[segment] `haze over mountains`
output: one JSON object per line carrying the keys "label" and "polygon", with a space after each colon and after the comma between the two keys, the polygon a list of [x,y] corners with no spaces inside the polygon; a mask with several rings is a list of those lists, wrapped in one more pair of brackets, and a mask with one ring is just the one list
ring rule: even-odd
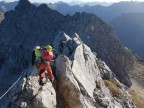
{"label": "haze over mountains", "polygon": [[12,2],[7,2],[1,1],[0,4],[0,12],[5,12],[11,10],[13,10],[18,3],[18,1]]}
{"label": "haze over mountains", "polygon": [[[100,5],[95,2],[85,2],[87,3],[81,2],[77,2],[78,3],[77,4],[76,3],[76,2],[73,2],[68,3],[68,4],[61,1],[53,4],[51,3],[48,4],[49,7],[58,11],[65,15],[68,14],[74,14],[76,12],[85,12],[95,14],[102,18],[104,21],[109,22],[113,19],[117,17],[118,16],[119,16],[123,13],[144,13],[144,2],[138,2],[134,1],[126,2],[121,2],[115,3],[109,6],[102,6],[103,3],[106,3],[104,2],[97,2],[101,4]],[[5,2],[0,2],[0,11],[5,11],[6,9],[6,11],[14,9],[14,8],[17,4],[19,2],[15,1],[17,2],[9,2],[11,3]],[[35,3],[33,3],[37,5],[37,6],[41,4]],[[93,6],[90,5],[93,4]],[[69,5],[71,4],[72,6]]]}
{"label": "haze over mountains", "polygon": [[143,49],[144,49],[143,45],[144,41],[143,36],[144,38],[144,32],[143,34],[144,29],[143,26],[144,24],[142,15],[144,12],[144,2],[118,2],[120,3],[115,3],[110,6],[106,6],[108,7],[97,5],[99,6],[90,6],[86,5],[82,7],[78,6],[79,5],[72,6],[68,6],[68,5],[64,3],[58,4],[50,4],[49,7],[52,7],[50,8],[55,9],[60,12],[64,14],[73,14],[77,11],[81,12],[85,11],[84,12],[92,13],[97,15],[112,26],[116,31],[118,34],[118,36],[121,40],[127,47],[132,49],[133,51],[137,53],[142,57],[144,57]]}
{"label": "haze over mountains", "polygon": [[85,12],[95,14],[102,18],[104,21],[109,22],[113,19],[117,17],[118,16],[119,16],[123,13],[140,13],[144,12],[144,2],[136,2],[130,1],[132,2],[121,2],[115,3],[109,6],[104,6],[98,5],[92,6],[86,5],[82,7],[81,7],[78,5],[70,6],[67,4],[63,2],[59,2],[54,4],[49,4],[50,7],[64,14],[74,14],[76,12]]}
{"label": "haze over mountains", "polygon": [[72,6],[75,5],[83,6],[86,5],[93,6],[97,5],[108,6],[114,3],[110,2],[84,2],[76,0],[77,1],[67,2],[67,4]]}
{"label": "haze over mountains", "polygon": [[118,17],[111,21],[113,22],[109,23],[114,27],[117,32],[119,37],[124,44],[128,47],[132,49],[136,52],[141,56],[144,57],[144,13],[130,13],[128,14],[122,14],[122,15]]}

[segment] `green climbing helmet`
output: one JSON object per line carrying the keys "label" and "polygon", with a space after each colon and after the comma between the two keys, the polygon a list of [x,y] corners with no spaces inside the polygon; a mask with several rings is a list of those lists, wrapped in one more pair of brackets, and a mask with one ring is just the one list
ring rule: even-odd
{"label": "green climbing helmet", "polygon": [[45,46],[45,47],[48,51],[52,51],[53,50],[52,46],[48,45]]}
{"label": "green climbing helmet", "polygon": [[39,46],[37,46],[34,48],[35,52],[35,56],[37,57],[41,57],[42,53],[41,55],[41,47]]}

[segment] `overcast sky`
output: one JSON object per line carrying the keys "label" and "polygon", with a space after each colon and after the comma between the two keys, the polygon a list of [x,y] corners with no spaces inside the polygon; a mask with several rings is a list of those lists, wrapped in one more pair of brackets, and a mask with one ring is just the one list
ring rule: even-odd
{"label": "overcast sky", "polygon": [[[98,2],[96,1],[103,2],[104,1],[109,2],[113,2],[126,1],[144,1],[144,0],[81,0],[79,1],[87,2],[95,2],[93,1]],[[79,0],[30,0],[28,1],[35,2],[56,2],[60,1],[69,2],[73,1],[77,1]],[[5,0],[6,1],[8,2],[15,1],[17,0]],[[4,1],[4,0],[0,0],[0,1]]]}

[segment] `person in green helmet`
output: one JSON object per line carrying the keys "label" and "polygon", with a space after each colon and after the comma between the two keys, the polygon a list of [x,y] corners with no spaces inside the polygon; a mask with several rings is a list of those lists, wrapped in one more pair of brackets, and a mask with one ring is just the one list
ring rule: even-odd
{"label": "person in green helmet", "polygon": [[47,45],[43,48],[45,48],[49,51],[52,52],[53,50],[52,46],[48,45]]}
{"label": "person in green helmet", "polygon": [[39,70],[40,68],[40,79],[41,83],[39,84],[43,85],[44,84],[43,81],[44,80],[46,79],[46,72],[48,75],[49,79],[53,84],[54,79],[53,72],[51,66],[51,62],[53,58],[53,49],[50,45],[46,45],[48,46],[43,47],[41,51],[41,62],[37,63],[36,66]]}
{"label": "person in green helmet", "polygon": [[47,81],[46,74],[47,72],[50,81],[53,83],[54,79],[53,72],[51,67],[52,61],[54,55],[53,54],[53,50],[52,46],[48,45],[47,45],[43,47],[37,46],[35,47],[32,54],[32,65],[35,65],[36,67],[39,71],[39,79],[40,77],[39,81],[40,85],[44,85]]}

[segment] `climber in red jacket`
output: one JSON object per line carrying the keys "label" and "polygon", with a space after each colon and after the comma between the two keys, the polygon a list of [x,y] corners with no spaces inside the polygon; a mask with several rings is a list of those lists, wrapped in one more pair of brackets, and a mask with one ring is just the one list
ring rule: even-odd
{"label": "climber in red jacket", "polygon": [[42,84],[42,85],[46,83],[46,78],[45,73],[46,75],[45,71],[47,71],[48,75],[49,78],[52,83],[54,80],[54,79],[51,67],[51,63],[50,63],[53,58],[53,54],[52,47],[49,45],[48,45],[44,47],[41,52],[41,58],[42,58],[41,62],[37,63],[36,66],[37,68],[41,70],[40,73],[40,84]]}

